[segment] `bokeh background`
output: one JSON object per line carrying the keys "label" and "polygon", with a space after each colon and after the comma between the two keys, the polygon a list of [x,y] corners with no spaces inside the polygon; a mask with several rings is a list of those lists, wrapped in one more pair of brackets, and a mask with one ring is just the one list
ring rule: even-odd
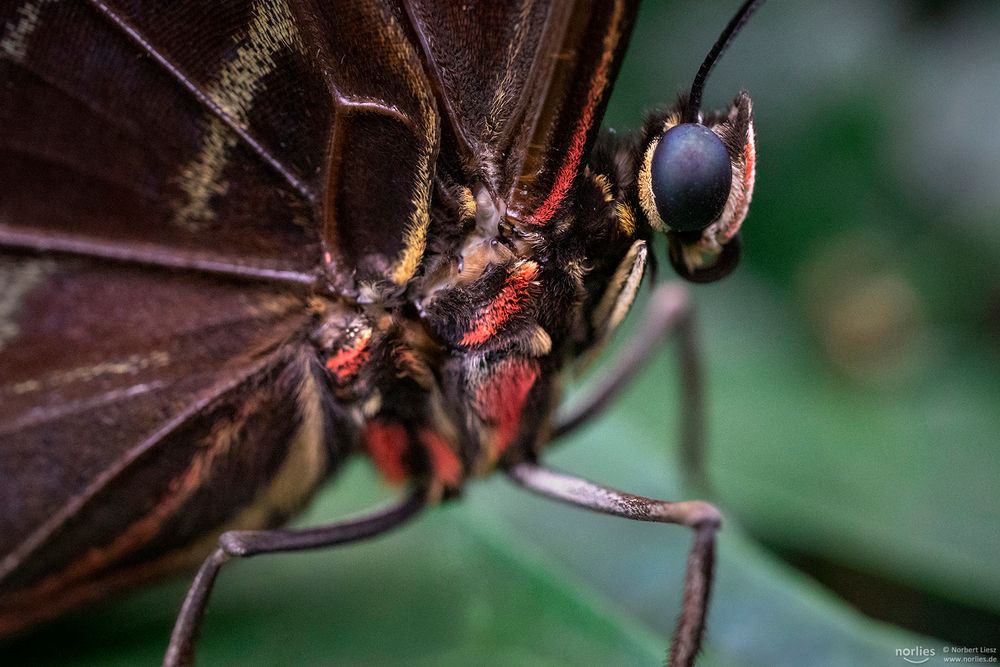
{"label": "bokeh background", "polygon": [[[771,1],[753,19],[717,69],[707,91],[707,106],[722,106],[743,86],[753,93],[758,127],[758,185],[744,237],[744,265],[730,280],[694,290],[707,368],[712,499],[727,513],[704,665],[904,665],[896,649],[928,647],[940,663],[944,646],[1000,646],[1000,84],[1000,2],[916,1]],[[330,553],[276,557],[235,565],[223,575],[204,633],[203,664],[631,665],[661,663],[677,607],[689,534],[683,529],[613,520],[534,499],[498,479],[471,487],[464,502],[441,508],[392,536]],[[687,494],[677,469],[676,364],[667,347],[609,414],[552,453],[554,464],[626,490],[673,499]],[[648,1],[643,11],[605,123],[620,130],[639,127],[644,111],[684,91],[736,1]],[[5,649],[9,663],[153,664],[159,659],[185,582],[175,581],[78,613],[27,635]],[[302,523],[321,522],[392,496],[360,462],[323,494]]]}

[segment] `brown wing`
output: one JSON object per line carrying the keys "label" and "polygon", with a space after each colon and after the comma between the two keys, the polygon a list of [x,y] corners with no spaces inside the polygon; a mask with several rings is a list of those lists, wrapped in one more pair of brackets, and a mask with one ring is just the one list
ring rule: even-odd
{"label": "brown wing", "polygon": [[0,0],[0,401],[0,633],[191,559],[223,527],[268,525],[288,514],[315,486],[327,465],[327,448],[350,437],[334,433],[329,397],[313,375],[313,349],[302,336],[311,319],[297,283],[313,283],[318,268],[328,264],[334,279],[406,282],[422,255],[437,130],[436,112],[415,50],[390,7],[373,0],[337,4],[313,1]]}
{"label": "brown wing", "polygon": [[119,0],[56,2],[48,0],[0,0],[0,128],[0,178],[5,192],[0,201],[0,244],[129,259],[161,265],[203,268],[307,283],[328,250],[336,276],[404,282],[415,269],[423,249],[432,162],[437,146],[437,118],[419,60],[389,8],[375,0],[329,3],[316,0],[197,1]]}
{"label": "brown wing", "polygon": [[258,285],[92,261],[0,254],[0,509],[0,634],[136,579],[181,566],[207,546],[210,534],[234,525],[262,526],[282,519],[307,497],[323,475],[327,464],[324,405],[329,400],[312,377],[310,354],[297,339],[307,317],[301,298]]}
{"label": "brown wing", "polygon": [[[322,148],[301,155],[292,167],[256,134],[272,139],[267,118],[251,123],[250,112],[266,105],[235,106],[262,89],[281,97],[275,63],[295,60],[289,45],[269,43],[273,66],[250,73],[241,70],[240,39],[250,32],[242,12],[222,11],[206,17],[214,3],[201,3],[201,12],[179,11],[193,3],[158,3],[157,20],[148,26],[109,3],[21,1],[0,4],[0,78],[6,92],[0,104],[0,176],[6,195],[0,199],[0,244],[59,249],[168,264],[201,265],[306,273],[316,266],[320,252],[318,231],[307,224],[310,189],[302,180],[322,162]],[[323,100],[321,80],[300,74],[292,79],[302,92],[291,95],[296,104]],[[301,144],[323,121],[313,121],[313,128],[294,123],[288,131],[293,144]],[[190,61],[206,63],[212,72],[193,71],[191,63],[175,58],[174,53],[187,53]],[[226,78],[238,78],[241,88],[226,88]],[[183,21],[170,31],[167,18]],[[255,38],[246,37],[252,51]]]}
{"label": "brown wing", "polygon": [[483,182],[508,203],[512,214],[535,224],[545,224],[567,195],[596,135],[639,3],[633,0],[586,1],[494,0],[471,2],[436,2],[432,0],[403,0],[416,40],[422,44],[430,77],[435,83],[441,108],[449,123],[444,133],[444,157],[454,152],[460,159],[444,166],[460,172],[465,183]]}

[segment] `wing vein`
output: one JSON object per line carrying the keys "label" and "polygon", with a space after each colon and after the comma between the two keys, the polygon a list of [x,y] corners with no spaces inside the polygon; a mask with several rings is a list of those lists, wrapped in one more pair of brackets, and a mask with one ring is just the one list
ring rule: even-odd
{"label": "wing vein", "polygon": [[172,418],[118,460],[115,465],[96,478],[87,488],[73,497],[33,532],[0,562],[0,584],[14,572],[65,523],[79,512],[88,502],[128,469],[145,454],[154,448],[173,432],[198,415],[220,397],[231,391],[252,377],[262,372],[271,364],[280,363],[277,353],[267,356],[214,386]]}
{"label": "wing vein", "polygon": [[458,149],[463,158],[469,159],[474,156],[473,144],[459,119],[458,114],[445,90],[444,83],[444,76],[433,55],[431,45],[418,20],[413,13],[415,11],[411,3],[404,3],[406,16],[410,26],[419,41],[425,72],[432,84],[434,95],[439,105],[443,107],[450,127],[458,145]]}
{"label": "wing vein", "polygon": [[237,135],[242,141],[314,208],[318,200],[318,195],[314,188],[300,178],[250,133],[229,113],[213,100],[175,64],[155,47],[140,31],[106,3],[101,0],[87,0],[95,9],[160,66],[179,84],[187,91],[208,111]]}
{"label": "wing vein", "polygon": [[61,233],[57,235],[44,235],[37,232],[24,232],[0,223],[0,248],[20,249],[41,252],[53,252],[174,269],[198,271],[213,274],[300,286],[313,286],[317,279],[315,275],[297,271],[238,264],[216,260],[193,252],[182,255],[175,252],[165,252],[153,245],[124,244],[112,241],[105,242]]}

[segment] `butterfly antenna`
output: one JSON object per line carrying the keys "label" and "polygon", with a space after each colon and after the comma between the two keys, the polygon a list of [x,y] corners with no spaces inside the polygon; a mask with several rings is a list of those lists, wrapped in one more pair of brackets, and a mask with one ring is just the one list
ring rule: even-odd
{"label": "butterfly antenna", "polygon": [[697,122],[705,83],[712,70],[732,40],[736,36],[753,13],[763,4],[764,0],[746,0],[729,22],[706,57],[695,77],[690,92],[686,115],[685,122]]}

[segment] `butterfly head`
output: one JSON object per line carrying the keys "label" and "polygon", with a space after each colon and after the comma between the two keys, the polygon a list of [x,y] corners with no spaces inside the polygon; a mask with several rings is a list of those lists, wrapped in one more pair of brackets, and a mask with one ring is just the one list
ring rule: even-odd
{"label": "butterfly head", "polygon": [[667,233],[670,262],[681,276],[692,282],[710,282],[726,276],[737,264],[740,252],[739,231],[748,211],[755,178],[755,146],[751,98],[743,91],[725,111],[710,114],[693,122],[684,122],[685,110],[690,103],[682,99],[676,107],[666,112],[652,115],[647,123],[636,184],[641,210],[648,225],[654,230]]}

